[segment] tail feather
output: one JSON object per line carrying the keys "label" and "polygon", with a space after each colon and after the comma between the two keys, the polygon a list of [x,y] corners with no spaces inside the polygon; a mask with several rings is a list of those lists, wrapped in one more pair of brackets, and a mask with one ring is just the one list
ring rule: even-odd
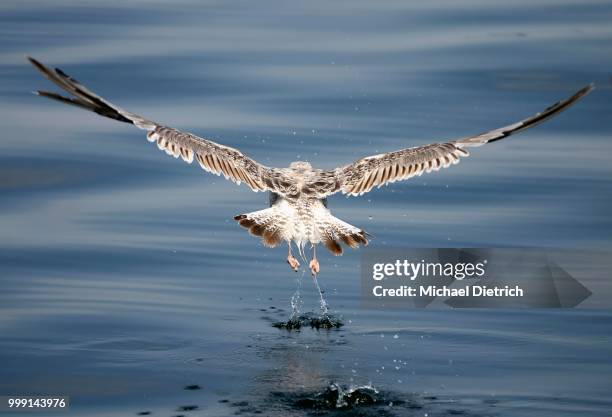
{"label": "tail feather", "polygon": [[333,235],[325,235],[322,241],[324,245],[333,255],[338,256],[342,255],[343,251],[342,247],[338,241],[334,239]]}
{"label": "tail feather", "polygon": [[332,254],[337,256],[342,255],[343,251],[341,243],[355,249],[362,245],[367,245],[369,236],[366,232],[331,215],[328,210],[317,213],[314,217],[314,229],[311,233],[304,236],[288,234],[284,227],[286,220],[274,207],[266,209],[238,215],[234,217],[240,226],[248,230],[250,234],[261,238],[264,245],[268,247],[274,247],[278,245],[284,240],[295,240],[300,255],[305,259],[304,248],[309,241],[313,244],[322,243]]}
{"label": "tail feather", "polygon": [[343,251],[339,241],[354,249],[358,248],[361,244],[367,247],[368,241],[368,235],[365,231],[355,227],[329,214],[328,218],[324,222],[319,222],[319,230],[322,240],[322,242],[329,251],[336,256],[342,255]]}
{"label": "tail feather", "polygon": [[234,219],[240,223],[238,224],[248,230],[251,234],[258,237],[262,237],[262,243],[268,247],[274,247],[281,243],[282,239],[280,228],[277,221],[275,220],[274,213],[269,209],[262,210],[235,216]]}

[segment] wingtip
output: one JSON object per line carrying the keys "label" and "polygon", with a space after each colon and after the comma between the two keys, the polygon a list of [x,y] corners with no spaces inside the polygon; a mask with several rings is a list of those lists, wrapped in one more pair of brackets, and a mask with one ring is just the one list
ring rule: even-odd
{"label": "wingtip", "polygon": [[26,55],[26,59],[38,70],[44,73],[45,71],[45,67],[41,62],[30,56]]}
{"label": "wingtip", "polygon": [[595,83],[591,82],[583,87],[579,90],[573,95],[571,97],[564,101],[559,103],[560,104],[570,105],[581,99],[587,95],[595,89]]}
{"label": "wingtip", "polygon": [[589,93],[595,89],[595,84],[593,81],[582,88],[578,93],[580,95],[585,95]]}
{"label": "wingtip", "polygon": [[25,55],[25,57],[28,61],[34,65],[41,65],[41,63],[34,58],[28,55]]}

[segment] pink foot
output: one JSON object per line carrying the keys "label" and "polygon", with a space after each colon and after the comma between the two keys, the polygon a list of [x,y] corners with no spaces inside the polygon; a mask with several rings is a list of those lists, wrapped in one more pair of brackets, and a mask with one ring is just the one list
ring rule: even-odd
{"label": "pink foot", "polygon": [[316,259],[312,259],[309,264],[310,269],[313,276],[319,273],[320,271],[320,267],[319,263]]}
{"label": "pink foot", "polygon": [[292,256],[293,255],[288,255],[287,260],[287,262],[293,270],[297,272],[300,265],[300,264],[297,259]]}

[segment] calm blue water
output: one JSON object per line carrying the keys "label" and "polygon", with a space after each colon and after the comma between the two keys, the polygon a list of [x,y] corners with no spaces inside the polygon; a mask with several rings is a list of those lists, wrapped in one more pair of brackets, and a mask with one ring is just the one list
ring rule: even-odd
{"label": "calm blue water", "polygon": [[[108,2],[95,6],[67,0],[45,4],[26,1],[2,2],[0,15],[0,394],[70,394],[73,416],[127,416],[148,412],[155,416],[315,415],[304,398],[317,398],[332,381],[345,386],[372,383],[387,405],[335,411],[336,415],[609,416],[612,346],[610,309],[538,310],[411,310],[375,311],[360,309],[359,251],[348,251],[340,259],[321,253],[321,282],[332,310],[346,323],[340,330],[285,332],[270,325],[288,317],[297,277],[284,262],[285,248],[267,249],[234,224],[233,215],[264,208],[268,199],[164,155],[133,127],[29,95],[29,90],[54,88],[25,63],[24,53],[61,67],[97,92],[131,111],[236,147],[265,164],[283,166],[299,158],[329,168],[366,155],[476,133],[521,119],[593,81],[598,89],[578,105],[553,120],[519,136],[473,151],[473,156],[451,169],[381,189],[355,200],[336,195],[329,202],[335,215],[374,234],[373,247],[485,247],[518,246],[611,248],[611,139],[612,3],[605,1],[538,1],[411,4],[407,2],[315,2],[290,6],[281,1],[239,2]],[[318,311],[317,295],[307,273],[302,281],[303,311]]]}

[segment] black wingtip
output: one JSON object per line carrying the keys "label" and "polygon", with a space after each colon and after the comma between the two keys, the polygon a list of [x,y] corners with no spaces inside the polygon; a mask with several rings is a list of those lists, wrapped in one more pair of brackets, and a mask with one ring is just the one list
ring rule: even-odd
{"label": "black wingtip", "polygon": [[39,70],[44,68],[44,65],[40,62],[32,57],[26,55],[26,59],[34,66]]}
{"label": "black wingtip", "polygon": [[[581,99],[587,95],[595,89],[595,85],[593,82],[578,90],[575,94],[569,98],[556,104],[557,106],[563,108],[568,107],[572,104]],[[551,106],[554,107],[556,106]]]}
{"label": "black wingtip", "polygon": [[583,96],[589,93],[595,89],[595,84],[596,83],[592,82],[582,88],[576,95]]}
{"label": "black wingtip", "polygon": [[49,78],[51,72],[52,71],[39,61],[34,58],[30,56],[26,56],[26,59],[41,73],[46,77]]}

